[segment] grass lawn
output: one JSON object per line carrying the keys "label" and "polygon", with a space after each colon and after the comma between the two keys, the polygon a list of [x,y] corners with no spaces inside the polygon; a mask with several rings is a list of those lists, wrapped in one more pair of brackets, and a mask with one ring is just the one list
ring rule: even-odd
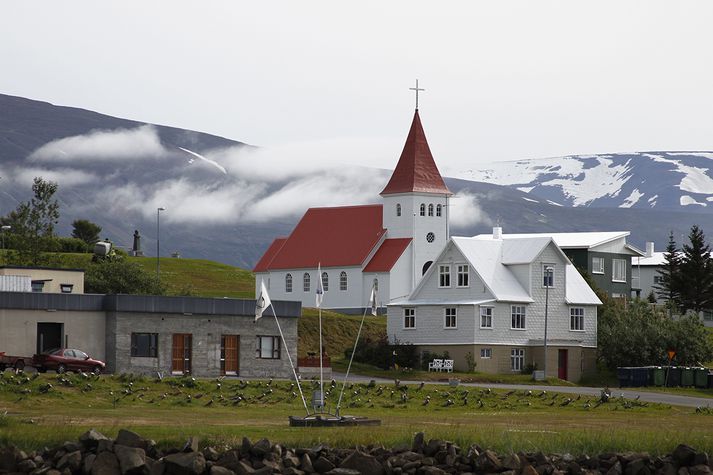
{"label": "grass lawn", "polygon": [[[425,431],[427,438],[444,438],[465,446],[474,443],[500,451],[542,451],[579,454],[618,450],[647,451],[655,455],[673,450],[678,443],[685,442],[700,450],[713,451],[713,439],[710,435],[713,412],[698,413],[693,409],[625,401],[618,399],[599,405],[591,398],[568,395],[517,392],[428,386],[407,386],[354,384],[346,389],[342,413],[362,415],[383,420],[381,427],[323,428],[290,428],[286,417],[305,413],[301,401],[291,382],[242,381],[234,379],[217,380],[167,379],[160,381],[119,376],[41,375],[34,379],[5,372],[0,382],[0,444],[11,443],[30,449],[74,439],[88,428],[94,427],[112,437],[122,428],[129,428],[166,446],[183,443],[189,435],[199,436],[204,444],[225,445],[239,444],[244,435],[254,440],[265,436],[272,441],[290,445],[309,446],[324,443],[334,446],[379,443],[389,446],[410,441],[415,432]],[[329,390],[327,404],[335,404],[341,386]]]}

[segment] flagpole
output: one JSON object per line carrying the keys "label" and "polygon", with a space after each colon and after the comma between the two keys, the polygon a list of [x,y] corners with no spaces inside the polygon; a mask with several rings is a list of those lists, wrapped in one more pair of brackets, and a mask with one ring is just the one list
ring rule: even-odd
{"label": "flagpole", "polygon": [[[319,341],[320,363],[320,398],[321,410],[324,411],[324,400],[323,377],[323,349],[322,326],[322,320],[321,301],[318,307],[319,321]],[[321,273],[321,265],[318,264],[318,277],[323,292],[323,285]]]}
{"label": "flagpole", "polygon": [[308,416],[310,415],[309,411],[301,386],[300,382],[297,376],[296,371],[291,358],[289,351],[288,346],[283,333],[277,316],[273,305],[270,303],[272,310],[283,344],[285,348],[290,366],[293,372],[303,404],[305,409]]}
{"label": "flagpole", "polygon": [[366,314],[368,310],[365,308],[360,325],[353,349],[343,383],[343,386],[340,393],[336,408],[336,415],[338,416],[343,395],[352,364],[356,350],[357,345],[359,340]]}

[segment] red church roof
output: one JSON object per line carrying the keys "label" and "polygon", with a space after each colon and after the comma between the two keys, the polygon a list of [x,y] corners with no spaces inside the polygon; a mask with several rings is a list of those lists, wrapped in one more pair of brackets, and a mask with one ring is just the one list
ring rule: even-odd
{"label": "red church roof", "polygon": [[444,182],[436,165],[427,142],[417,108],[400,158],[389,182],[380,195],[414,192],[445,194],[450,195],[452,194]]}
{"label": "red church roof", "polygon": [[383,227],[382,205],[355,206],[322,208],[309,208],[288,238],[281,243],[281,239],[276,239],[254,268],[254,272],[263,272],[268,270],[302,268],[316,268],[319,262],[322,267],[349,266],[361,266],[386,231]]}
{"label": "red church roof", "polygon": [[387,272],[391,270],[399,258],[412,240],[411,238],[396,238],[392,239],[385,239],[379,249],[374,255],[363,271],[364,272]]}

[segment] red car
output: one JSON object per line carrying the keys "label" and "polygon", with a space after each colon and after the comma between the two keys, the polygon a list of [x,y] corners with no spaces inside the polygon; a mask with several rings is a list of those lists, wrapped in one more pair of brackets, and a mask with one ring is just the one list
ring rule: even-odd
{"label": "red car", "polygon": [[83,351],[76,349],[67,349],[62,348],[49,350],[41,354],[34,355],[33,360],[33,365],[37,368],[38,372],[44,372],[48,370],[55,370],[59,375],[68,371],[80,371],[91,372],[95,374],[99,374],[103,372],[105,368],[105,363],[101,361],[92,359]]}

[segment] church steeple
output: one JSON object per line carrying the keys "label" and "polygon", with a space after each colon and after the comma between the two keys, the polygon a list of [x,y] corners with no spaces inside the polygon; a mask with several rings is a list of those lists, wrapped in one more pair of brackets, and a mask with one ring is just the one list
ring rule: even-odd
{"label": "church steeple", "polygon": [[387,185],[380,194],[385,195],[416,192],[423,193],[430,193],[449,196],[453,194],[445,184],[432,156],[421,122],[418,109],[416,109],[409,133],[398,163]]}

